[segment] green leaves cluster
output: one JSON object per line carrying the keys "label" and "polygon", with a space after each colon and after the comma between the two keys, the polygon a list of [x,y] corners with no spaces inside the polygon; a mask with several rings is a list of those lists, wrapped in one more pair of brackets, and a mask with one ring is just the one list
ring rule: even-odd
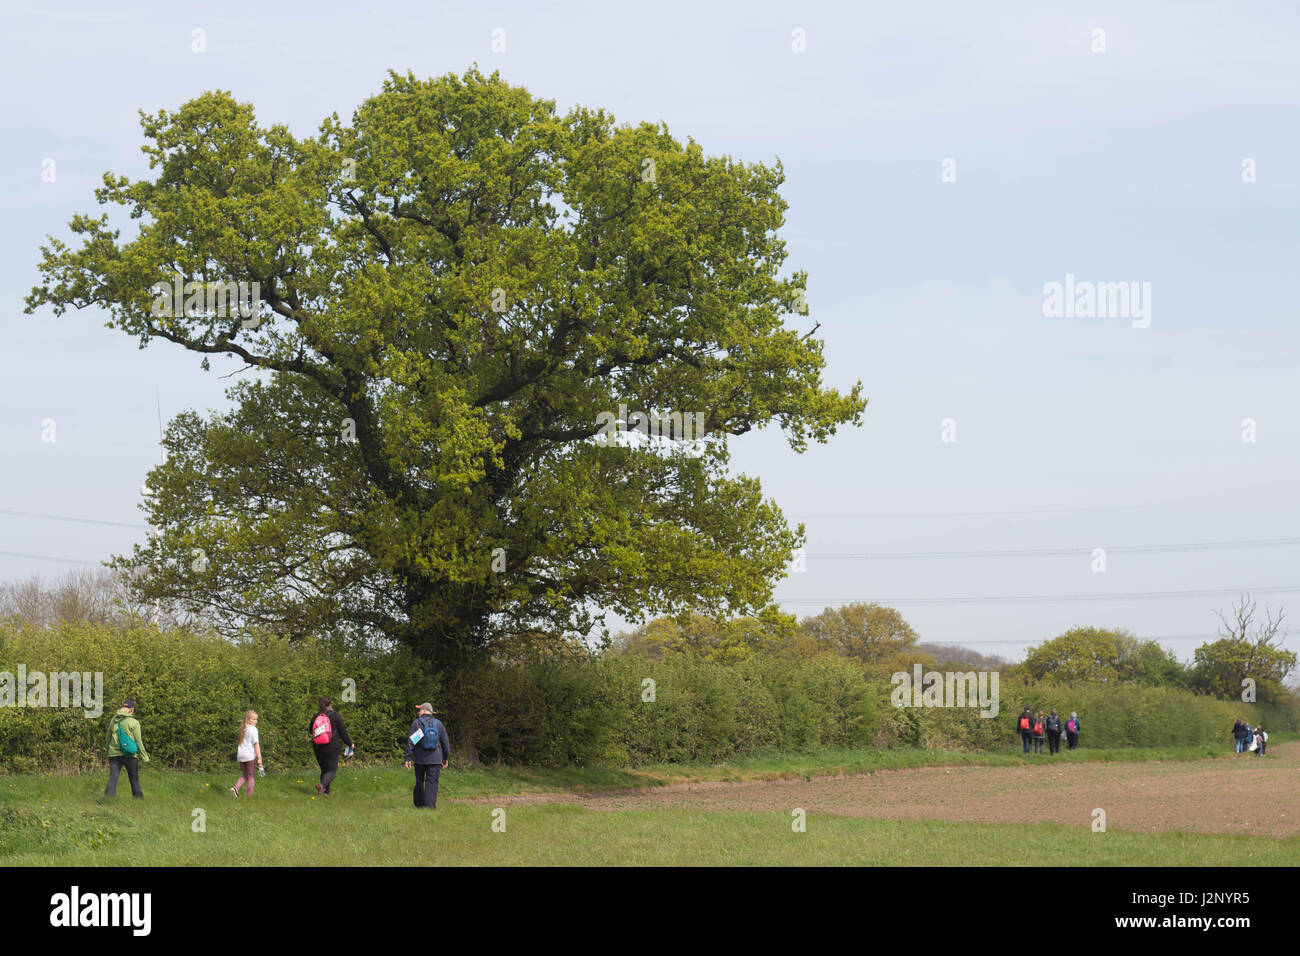
{"label": "green leaves cluster", "polygon": [[1089,627],[1076,627],[1029,650],[1018,670],[1027,680],[1054,683],[1098,682],[1103,683],[1135,683],[1148,685],[1187,686],[1187,676],[1176,658],[1153,640],[1142,641],[1126,630]]}
{"label": "green leaves cluster", "polygon": [[856,602],[799,620],[770,607],[759,614],[720,620],[697,614],[656,618],[615,638],[615,651],[641,653],[656,661],[675,654],[690,654],[721,663],[735,663],[757,657],[778,655],[806,658],[828,653],[856,661],[873,673],[886,674],[919,662],[926,666],[934,665],[933,658],[917,648],[917,634],[897,610],[873,603]]}

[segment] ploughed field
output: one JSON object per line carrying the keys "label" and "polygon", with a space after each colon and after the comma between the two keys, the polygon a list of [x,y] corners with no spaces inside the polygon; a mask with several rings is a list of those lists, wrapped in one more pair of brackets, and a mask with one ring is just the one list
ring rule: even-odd
{"label": "ploughed field", "polygon": [[701,812],[804,810],[810,819],[816,814],[901,820],[937,820],[986,824],[1055,823],[1092,829],[1095,809],[1104,809],[1106,829],[1146,833],[1173,831],[1277,837],[1300,836],[1300,742],[1279,743],[1261,759],[1252,754],[1209,761],[1153,761],[1137,763],[1062,763],[1047,755],[1037,756],[1029,766],[928,767],[877,771],[861,775],[793,780],[685,783],[617,792],[528,794],[471,800],[495,805],[564,802],[599,811],[674,809]]}

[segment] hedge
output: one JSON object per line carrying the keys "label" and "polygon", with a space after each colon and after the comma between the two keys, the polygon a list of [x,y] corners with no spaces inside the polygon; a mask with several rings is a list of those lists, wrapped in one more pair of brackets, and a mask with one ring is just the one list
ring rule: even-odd
{"label": "hedge", "polygon": [[[1094,684],[1071,686],[1001,682],[999,715],[981,718],[978,708],[894,707],[888,676],[870,674],[854,661],[828,653],[812,657],[765,656],[730,665],[678,654],[657,662],[636,654],[538,657],[527,661],[485,663],[444,689],[408,651],[380,651],[333,642],[256,638],[235,644],[213,635],[177,630],[61,623],[49,629],[0,622],[0,672],[103,672],[103,715],[90,720],[77,708],[0,706],[0,771],[81,770],[104,765],[110,717],[127,696],[136,699],[146,747],[156,764],[192,770],[231,766],[236,736],[245,709],[259,711],[263,754],[272,767],[310,767],[313,761],[306,730],[319,696],[332,696],[357,746],[358,759],[400,759],[415,703],[433,699],[451,734],[453,756],[470,760],[541,766],[594,765],[617,767],[679,762],[715,762],[743,754],[879,747],[1009,752],[1020,748],[1013,724],[1021,708],[1080,712],[1084,747],[1150,747],[1220,743],[1229,746],[1232,721],[1239,714],[1272,730],[1297,730],[1297,710],[1226,702],[1171,688]],[[355,682],[355,700],[347,700],[349,682]]]}
{"label": "hedge", "polygon": [[[41,769],[77,770],[105,764],[107,735],[111,717],[127,697],[135,700],[145,746],[153,764],[195,770],[233,764],[238,731],[245,709],[258,711],[262,753],[270,766],[307,766],[314,762],[307,729],[320,697],[333,697],[360,755],[397,756],[417,703],[434,695],[435,685],[408,653],[376,653],[312,640],[292,645],[270,637],[235,644],[218,637],[177,630],[62,623],[46,629],[10,623],[0,625],[0,670],[16,676],[20,662],[29,674],[73,671],[103,674],[103,715],[87,719],[82,708],[0,706],[0,771],[19,772]],[[355,681],[355,702],[346,702],[352,687],[346,681]]]}

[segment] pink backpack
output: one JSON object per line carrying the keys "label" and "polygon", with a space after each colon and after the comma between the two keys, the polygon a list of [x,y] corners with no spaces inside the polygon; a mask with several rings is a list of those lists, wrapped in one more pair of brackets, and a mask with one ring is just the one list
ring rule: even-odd
{"label": "pink backpack", "polygon": [[312,726],[312,731],[313,743],[322,745],[330,743],[332,739],[332,725],[329,716],[325,713],[320,713],[314,720]]}

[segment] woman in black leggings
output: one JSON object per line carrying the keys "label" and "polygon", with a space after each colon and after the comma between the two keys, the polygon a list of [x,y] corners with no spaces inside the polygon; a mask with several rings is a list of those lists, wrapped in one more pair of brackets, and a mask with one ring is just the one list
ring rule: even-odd
{"label": "woman in black leggings", "polygon": [[[326,795],[330,792],[330,785],[337,772],[341,745],[340,741],[351,748],[352,743],[346,728],[337,712],[333,710],[331,699],[322,697],[319,704],[319,712],[313,716],[309,731],[311,735],[316,758],[321,771],[320,781],[316,786],[317,792]],[[328,730],[320,719],[323,715],[328,721]]]}

